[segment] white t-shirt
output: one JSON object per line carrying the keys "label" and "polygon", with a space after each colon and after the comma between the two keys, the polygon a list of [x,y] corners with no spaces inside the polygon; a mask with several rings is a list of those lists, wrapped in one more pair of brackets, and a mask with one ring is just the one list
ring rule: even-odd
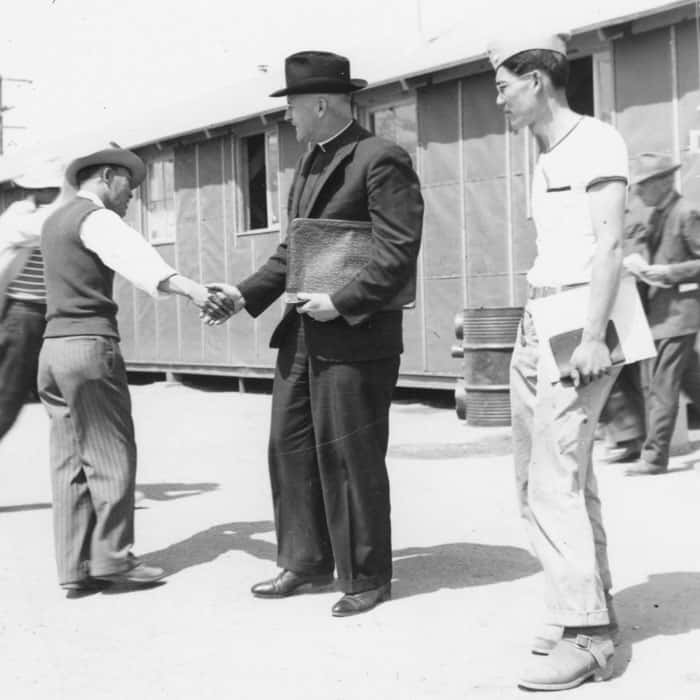
{"label": "white t-shirt", "polygon": [[626,145],[620,134],[611,126],[597,119],[587,116],[582,118],[570,132],[549,151],[540,154],[534,170],[532,189],[532,211],[536,229],[537,257],[527,276],[528,282],[534,286],[558,286],[590,281],[596,238],[593,229],[588,192],[590,186],[607,181],[628,181],[628,158]]}

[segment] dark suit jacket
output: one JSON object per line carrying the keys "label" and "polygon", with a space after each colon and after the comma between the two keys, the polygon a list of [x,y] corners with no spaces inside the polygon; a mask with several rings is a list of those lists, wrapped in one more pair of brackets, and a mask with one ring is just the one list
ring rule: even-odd
{"label": "dark suit jacket", "polygon": [[[331,361],[361,361],[396,355],[402,351],[402,312],[381,310],[400,290],[410,275],[415,275],[422,230],[423,204],[419,182],[407,153],[397,145],[374,136],[354,122],[351,126],[328,145],[330,162],[320,174],[303,211],[300,211],[300,198],[305,182],[305,155],[298,162],[288,201],[289,221],[297,217],[340,219],[372,222],[374,250],[372,259],[355,279],[331,296],[341,317],[322,324],[302,314],[307,346],[312,355]],[[285,291],[287,247],[285,240],[260,269],[238,285],[246,301],[246,309],[254,317],[260,314]],[[295,308],[288,306],[271,339],[270,347],[278,347],[286,334],[295,331],[300,320]],[[369,319],[352,326],[343,316],[369,315]]]}
{"label": "dark suit jacket", "polygon": [[669,265],[671,286],[667,288],[649,286],[646,291],[646,306],[649,323],[655,339],[667,338],[696,333],[700,328],[700,212],[687,203],[679,194],[674,192],[667,204],[660,212],[660,219],[657,225],[649,227],[645,235],[650,264]]}

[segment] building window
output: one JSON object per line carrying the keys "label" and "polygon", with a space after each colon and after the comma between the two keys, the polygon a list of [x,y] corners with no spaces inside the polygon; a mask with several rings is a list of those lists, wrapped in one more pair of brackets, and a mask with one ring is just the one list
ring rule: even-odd
{"label": "building window", "polygon": [[147,240],[152,244],[171,243],[175,241],[176,233],[175,209],[174,166],[174,156],[171,151],[160,155],[149,161],[147,165],[147,176],[144,190],[145,231]]}
{"label": "building window", "polygon": [[244,177],[243,182],[243,191],[245,199],[243,224],[245,230],[255,230],[275,228],[279,226],[279,145],[277,128],[241,139]]}
{"label": "building window", "polygon": [[393,105],[381,107],[373,110],[370,114],[370,127],[374,134],[392,141],[404,148],[410,156],[415,169],[418,143],[417,113],[415,100],[411,101]]}

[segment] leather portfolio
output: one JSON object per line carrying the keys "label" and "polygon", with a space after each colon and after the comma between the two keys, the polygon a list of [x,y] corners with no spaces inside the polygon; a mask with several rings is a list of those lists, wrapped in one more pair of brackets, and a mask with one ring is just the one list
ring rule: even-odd
{"label": "leather portfolio", "polygon": [[[297,293],[322,293],[333,294],[355,278],[372,257],[373,239],[372,226],[370,222],[330,219],[295,218],[289,225],[287,239],[288,252],[287,261],[287,274],[285,300],[289,303],[298,303]],[[416,277],[412,274],[397,295],[384,306],[385,310],[415,307]]]}

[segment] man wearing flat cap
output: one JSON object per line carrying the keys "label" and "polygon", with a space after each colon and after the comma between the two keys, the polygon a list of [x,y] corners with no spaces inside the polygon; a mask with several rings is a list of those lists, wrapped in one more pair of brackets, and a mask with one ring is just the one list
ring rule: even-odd
{"label": "man wearing flat cap", "polygon": [[7,433],[14,423],[26,399],[36,388],[37,366],[45,326],[46,298],[43,270],[43,261],[39,247],[41,226],[52,210],[51,204],[56,200],[63,182],[63,171],[59,164],[36,165],[22,176],[15,178],[14,184],[25,191],[25,197],[9,206],[0,217],[0,440]]}
{"label": "man wearing flat cap", "polygon": [[206,287],[182,276],[166,264],[140,233],[122,221],[134,189],[143,181],[147,168],[137,155],[111,143],[110,147],[71,161],[66,171],[67,182],[79,192],[51,214],[44,224],[41,237],[47,292],[47,322],[39,364],[39,392],[50,419],[50,453],[55,545],[59,583],[70,597],[81,597],[114,584],[136,586],[153,584],[165,574],[161,569],[140,563],[131,551],[134,540],[134,495],[136,468],[136,448],[125,366],[120,351],[113,286],[115,272],[155,298],[161,294],[181,294],[216,317],[217,313]]}
{"label": "man wearing flat cap", "polygon": [[546,297],[583,284],[591,290],[580,342],[569,359],[572,370],[569,380],[552,383],[540,373],[539,341],[528,301],[513,352],[510,383],[516,479],[520,508],[534,549],[545,571],[547,620],[531,647],[537,657],[521,678],[520,686],[534,690],[559,690],[573,687],[588,679],[608,679],[612,673],[613,637],[617,630],[610,595],[611,583],[600,504],[590,456],[597,419],[620,368],[611,366],[610,353],[605,341],[607,321],[616,296],[621,272],[623,229],[628,173],[627,149],[621,137],[612,127],[596,119],[571,111],[566,96],[568,73],[565,35],[521,36],[494,44],[489,53],[495,72],[497,99],[512,130],[528,128],[537,140],[540,153],[534,170],[531,197],[537,240],[537,256],[527,276],[529,299]]}
{"label": "man wearing flat cap", "polygon": [[[332,607],[333,616],[347,616],[367,611],[390,596],[392,574],[389,484],[385,460],[390,402],[397,379],[402,342],[402,309],[391,304],[399,291],[415,277],[422,226],[423,204],[418,180],[406,151],[394,144],[374,136],[353,121],[351,93],[367,84],[351,77],[348,59],[328,52],[305,51],[286,58],[286,87],[272,94],[288,98],[287,117],[296,129],[297,139],[310,147],[298,163],[289,197],[289,221],[299,218],[370,223],[373,249],[368,261],[350,282],[327,292],[299,293],[297,309],[290,304],[273,334],[270,346],[279,348],[273,391],[269,461],[280,572],[275,578],[255,585],[251,591],[258,597],[282,597],[332,581],[335,567],[343,597]],[[257,317],[286,290],[288,251],[286,239],[259,270],[236,286],[223,289],[242,308]]]}
{"label": "man wearing flat cap", "polygon": [[700,385],[698,381],[698,360],[695,348],[696,337],[700,327],[700,212],[683,198],[675,189],[675,174],[680,166],[667,155],[658,153],[642,153],[632,161],[633,168],[631,182],[640,200],[653,209],[639,241],[646,254],[626,257],[625,265],[639,280],[648,320],[655,341],[657,356],[644,362],[642,370],[647,378],[648,391],[646,397],[647,431],[639,462],[628,469],[627,474],[633,476],[665,473],[668,468],[670,444],[677,416],[679,396],[681,387],[696,406],[700,407]]}

